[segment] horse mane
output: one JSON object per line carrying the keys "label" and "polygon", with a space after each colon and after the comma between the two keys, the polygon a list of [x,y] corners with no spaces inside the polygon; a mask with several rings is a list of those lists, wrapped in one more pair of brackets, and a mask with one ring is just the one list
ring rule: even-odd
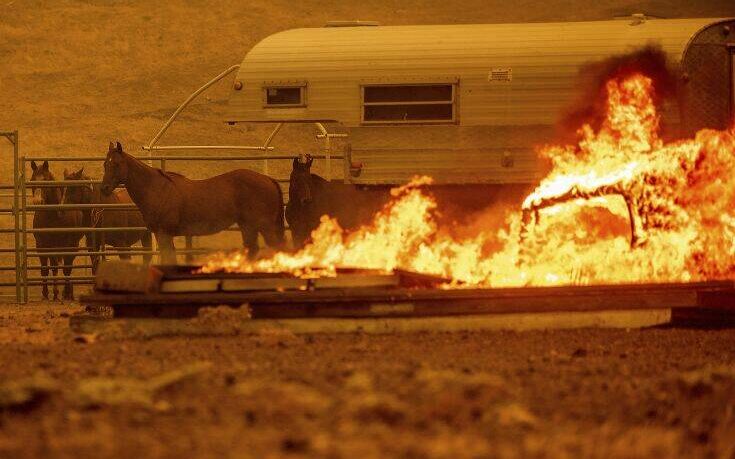
{"label": "horse mane", "polygon": [[156,169],[162,176],[168,180],[173,182],[173,178],[171,177],[177,177],[186,178],[183,174],[177,173],[176,172],[164,171],[160,169]]}
{"label": "horse mane", "polygon": [[312,173],[310,175],[312,180],[314,180],[320,184],[320,185],[324,185],[330,182],[326,179],[316,174]]}

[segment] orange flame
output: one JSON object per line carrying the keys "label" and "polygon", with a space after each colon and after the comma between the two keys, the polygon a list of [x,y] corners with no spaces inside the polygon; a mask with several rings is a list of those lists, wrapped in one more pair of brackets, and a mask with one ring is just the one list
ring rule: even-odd
{"label": "orange flame", "polygon": [[202,271],[266,272],[283,271],[302,276],[334,275],[337,267],[360,267],[389,271],[399,268],[452,278],[451,286],[509,286],[636,282],[669,282],[735,278],[735,128],[726,131],[702,130],[691,139],[666,144],[659,136],[659,116],[654,105],[652,81],[639,74],[607,83],[606,120],[596,132],[587,124],[578,131],[580,141],[575,145],[542,147],[538,152],[551,160],[552,170],[525,200],[520,211],[509,213],[502,228],[488,228],[469,239],[458,240],[440,231],[435,220],[436,202],[421,186],[432,183],[429,177],[416,178],[407,185],[392,190],[393,199],[370,224],[348,234],[333,220],[325,215],[312,235],[312,242],[296,253],[278,253],[267,259],[248,261],[244,253],[218,254],[207,259]]}

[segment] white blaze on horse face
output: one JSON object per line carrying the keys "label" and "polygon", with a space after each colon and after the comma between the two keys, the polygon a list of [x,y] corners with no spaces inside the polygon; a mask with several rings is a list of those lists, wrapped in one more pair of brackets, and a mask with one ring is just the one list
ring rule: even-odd
{"label": "white blaze on horse face", "polygon": [[35,205],[39,205],[43,204],[43,200],[40,187],[33,190],[32,204]]}

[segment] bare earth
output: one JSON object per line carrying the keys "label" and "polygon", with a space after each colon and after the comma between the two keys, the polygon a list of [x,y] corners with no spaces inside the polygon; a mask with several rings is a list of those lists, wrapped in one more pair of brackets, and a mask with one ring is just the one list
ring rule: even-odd
{"label": "bare earth", "polygon": [[[254,336],[107,340],[92,336],[73,336],[68,327],[69,315],[80,311],[80,307],[37,302],[31,306],[0,305],[0,458],[47,457],[172,457],[450,457],[735,457],[735,330],[697,330],[679,329],[400,334],[396,335],[316,335],[300,337],[275,331]],[[21,155],[102,155],[109,140],[119,140],[136,154],[181,101],[215,74],[238,62],[257,41],[282,29],[322,26],[327,20],[376,20],[385,25],[594,20],[638,12],[669,18],[735,16],[733,0],[666,1],[470,0],[459,2],[432,0],[310,0],[186,1],[2,0],[0,10],[0,130],[21,130]],[[265,126],[228,126],[220,121],[230,81],[217,85],[191,107],[161,143],[259,144],[269,132]],[[312,127],[291,127],[276,138],[278,153],[314,152],[318,148]],[[206,177],[244,164],[181,163],[169,167],[194,177]],[[0,183],[12,180],[10,150],[0,138]],[[87,172],[99,177],[99,164],[88,164]],[[12,257],[0,255],[0,264],[9,265]],[[59,178],[64,165],[51,165]],[[272,173],[286,173],[286,167],[272,167]],[[3,235],[0,246],[9,247],[10,239]],[[4,272],[0,279],[11,279],[13,272]],[[0,228],[12,223],[2,216]],[[151,379],[164,373],[171,380]]]}
{"label": "bare earth", "polygon": [[[265,332],[254,336],[107,340],[90,336],[75,336],[68,330],[68,315],[80,310],[76,305],[0,306],[0,361],[3,365],[0,401],[0,457],[282,457],[287,455],[317,457],[734,457],[735,441],[735,330],[644,329],[521,332],[425,333],[382,336],[354,334],[297,336],[282,332]],[[149,379],[168,371],[194,369],[194,374],[140,397],[140,386],[151,385]],[[36,386],[38,393],[23,403],[8,403],[8,380]]]}

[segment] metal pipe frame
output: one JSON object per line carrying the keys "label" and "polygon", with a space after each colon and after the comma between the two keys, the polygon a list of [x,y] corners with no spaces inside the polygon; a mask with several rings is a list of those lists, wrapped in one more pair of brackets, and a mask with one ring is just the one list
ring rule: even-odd
{"label": "metal pipe frame", "polygon": [[194,92],[179,106],[164,124],[156,135],[150,141],[147,146],[149,148],[153,147],[176,119],[181,112],[194,100],[202,93],[229,74],[239,69],[241,65],[233,65],[210,80]]}
{"label": "metal pipe frame", "polygon": [[[159,255],[161,251],[155,250],[145,250],[135,249],[127,251],[115,250],[93,251],[86,251],[84,247],[79,247],[80,251],[66,251],[44,252],[39,252],[29,251],[27,255],[32,257],[43,256],[54,256],[54,257],[75,255],[75,256],[98,255],[108,255],[112,256],[125,255],[137,256],[144,255]],[[177,254],[203,254],[213,251],[212,249],[196,248],[191,249],[177,249]]]}
{"label": "metal pipe frame", "polygon": [[[26,181],[25,164],[32,161],[77,162],[97,162],[106,160],[106,156],[71,156],[63,157],[41,156],[26,157],[19,155],[18,131],[0,133],[14,144],[14,186],[0,185],[0,190],[13,190],[13,206],[15,243],[16,299],[18,303],[28,302],[28,285],[41,285],[35,278],[27,278],[29,256],[100,255],[157,255],[160,251],[132,250],[128,251],[110,250],[90,251],[80,247],[78,251],[28,251],[28,234],[73,232],[98,233],[149,230],[142,227],[110,228],[39,228],[27,229],[27,212],[55,210],[86,209],[104,209],[133,210],[137,207],[132,204],[83,204],[27,205],[27,187],[83,186],[103,183],[99,180],[49,181]],[[210,87],[238,69],[240,65],[234,65],[219,74],[192,93],[173,113],[147,145],[141,147],[149,155],[135,158],[147,161],[160,161],[161,169],[165,171],[166,161],[263,161],[263,172],[269,176],[269,160],[292,160],[294,155],[268,154],[250,156],[220,155],[211,156],[195,155],[164,156],[151,154],[156,151],[228,150],[270,152],[274,150],[272,142],[285,124],[278,123],[261,146],[217,145],[156,145],[185,108]],[[324,141],[324,154],[313,155],[313,159],[324,159],[326,163],[326,178],[331,181],[332,175],[331,160],[349,161],[348,155],[333,155],[331,138],[347,138],[347,134],[329,132],[321,122],[315,122],[318,132],[316,138]],[[181,254],[194,253],[206,253],[202,248],[176,251]],[[289,178],[277,178],[278,183],[287,183]],[[74,277],[73,282],[81,282],[80,277]],[[74,265],[74,269],[87,265]],[[0,253],[12,251],[0,249]],[[348,171],[346,163],[343,170]]]}
{"label": "metal pipe frame", "polygon": [[[167,155],[133,156],[137,159],[142,160],[187,161],[215,161],[226,160],[249,161],[274,160],[291,160],[295,157],[291,155],[279,154],[281,155],[265,155],[249,156],[227,155],[186,155],[172,156]],[[85,161],[90,162],[99,162],[104,161],[107,157],[53,157],[44,156],[40,157],[26,157],[21,160],[25,163],[32,161],[77,162]],[[333,155],[312,155],[312,159],[343,159]],[[76,181],[67,181],[71,184],[101,183],[100,181],[88,180],[80,180]]]}

